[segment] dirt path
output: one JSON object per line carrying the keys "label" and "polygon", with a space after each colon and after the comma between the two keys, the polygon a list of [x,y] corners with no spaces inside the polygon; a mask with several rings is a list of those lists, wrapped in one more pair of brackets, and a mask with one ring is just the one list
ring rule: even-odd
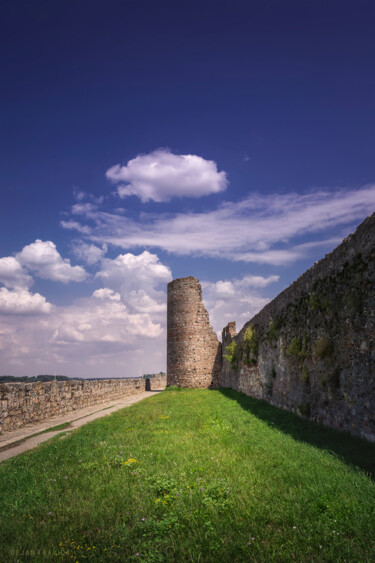
{"label": "dirt path", "polygon": [[[111,413],[149,397],[154,396],[161,391],[149,391],[143,392],[137,395],[131,395],[120,399],[97,405],[76,410],[61,416],[57,416],[41,422],[28,425],[15,431],[7,432],[0,436],[0,462],[20,454],[50,439],[56,435],[65,432],[69,432],[93,420],[106,416]],[[64,423],[70,423],[68,427],[61,430],[47,432],[36,436],[34,435]]]}

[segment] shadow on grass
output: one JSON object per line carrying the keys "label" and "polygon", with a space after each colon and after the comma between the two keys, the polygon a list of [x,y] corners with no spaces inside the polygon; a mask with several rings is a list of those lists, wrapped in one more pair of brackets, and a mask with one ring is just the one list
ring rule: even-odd
{"label": "shadow on grass", "polygon": [[365,471],[375,481],[375,444],[360,438],[354,437],[347,433],[338,431],[310,421],[304,420],[295,414],[273,406],[262,400],[255,399],[235,390],[223,388],[218,389],[225,397],[237,401],[240,406],[271,426],[291,436],[296,440],[304,442],[325,450],[336,455],[347,464]]}

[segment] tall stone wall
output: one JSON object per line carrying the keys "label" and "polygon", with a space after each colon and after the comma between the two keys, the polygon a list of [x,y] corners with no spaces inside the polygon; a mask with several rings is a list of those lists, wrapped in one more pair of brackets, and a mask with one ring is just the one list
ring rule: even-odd
{"label": "tall stone wall", "polygon": [[217,387],[219,375],[221,370],[221,346],[216,334],[210,324],[209,317],[202,301],[202,291],[198,280],[192,276],[175,280],[168,284],[167,340],[167,385],[176,385],[182,387],[197,387],[202,388]]}
{"label": "tall stone wall", "polygon": [[356,231],[331,253],[317,263],[250,320],[237,335],[232,322],[223,332],[223,367],[219,381],[221,386],[234,388],[254,397],[264,399],[275,405],[290,410],[310,419],[375,441],[375,214],[363,221]]}
{"label": "tall stone wall", "polygon": [[[23,383],[6,383],[0,384],[0,434],[19,428],[31,423],[46,420],[55,416],[65,414],[74,410],[122,398],[129,395],[139,394],[145,391],[146,380],[138,378],[128,379],[107,379],[91,381],[62,381]],[[150,381],[151,390],[162,389],[166,387],[166,375],[158,375]]]}

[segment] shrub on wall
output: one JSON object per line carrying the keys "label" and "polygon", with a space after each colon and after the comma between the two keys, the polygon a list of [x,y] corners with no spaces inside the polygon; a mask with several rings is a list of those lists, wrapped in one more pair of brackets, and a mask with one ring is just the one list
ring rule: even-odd
{"label": "shrub on wall", "polygon": [[288,354],[290,355],[299,357],[302,348],[301,339],[300,337],[293,337],[288,347]]}
{"label": "shrub on wall", "polygon": [[245,362],[249,364],[253,364],[257,363],[258,357],[259,340],[258,335],[254,327],[250,326],[246,328],[243,338],[243,350],[245,358]]}
{"label": "shrub on wall", "polygon": [[269,324],[269,329],[267,333],[267,339],[270,344],[276,341],[278,337],[279,332],[283,324],[283,319],[279,316],[274,319],[271,319],[270,323]]}
{"label": "shrub on wall", "polygon": [[333,352],[333,342],[329,339],[327,337],[323,336],[324,337],[321,337],[316,340],[314,350],[315,348],[315,353],[318,357],[319,359],[323,359],[331,356]]}
{"label": "shrub on wall", "polygon": [[309,344],[309,340],[308,335],[304,332],[302,336],[293,337],[288,347],[288,351],[289,355],[294,356],[301,360],[303,360],[308,354]]}
{"label": "shrub on wall", "polygon": [[227,346],[226,347],[224,357],[230,364],[232,368],[232,369],[236,369],[238,360],[238,355],[237,344],[235,340],[231,340],[233,341]]}
{"label": "shrub on wall", "polygon": [[329,308],[329,302],[327,298],[327,297],[317,295],[315,292],[311,292],[310,294],[309,292],[309,297],[308,301],[310,308],[314,311],[326,312]]}

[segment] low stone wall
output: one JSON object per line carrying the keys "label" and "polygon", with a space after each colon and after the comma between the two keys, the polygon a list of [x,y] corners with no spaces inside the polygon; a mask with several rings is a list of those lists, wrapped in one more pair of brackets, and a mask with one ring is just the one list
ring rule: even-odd
{"label": "low stone wall", "polygon": [[[31,423],[41,421],[82,408],[122,398],[126,396],[142,393],[146,388],[146,380],[139,378],[127,379],[107,379],[91,381],[62,381],[23,383],[6,383],[0,384],[0,434],[19,428]],[[151,390],[164,389],[166,385],[166,375],[159,375],[151,380]]]}
{"label": "low stone wall", "polygon": [[150,378],[150,389],[151,391],[164,389],[167,385],[167,374],[163,373],[165,374],[158,374],[154,376],[156,377]]}

